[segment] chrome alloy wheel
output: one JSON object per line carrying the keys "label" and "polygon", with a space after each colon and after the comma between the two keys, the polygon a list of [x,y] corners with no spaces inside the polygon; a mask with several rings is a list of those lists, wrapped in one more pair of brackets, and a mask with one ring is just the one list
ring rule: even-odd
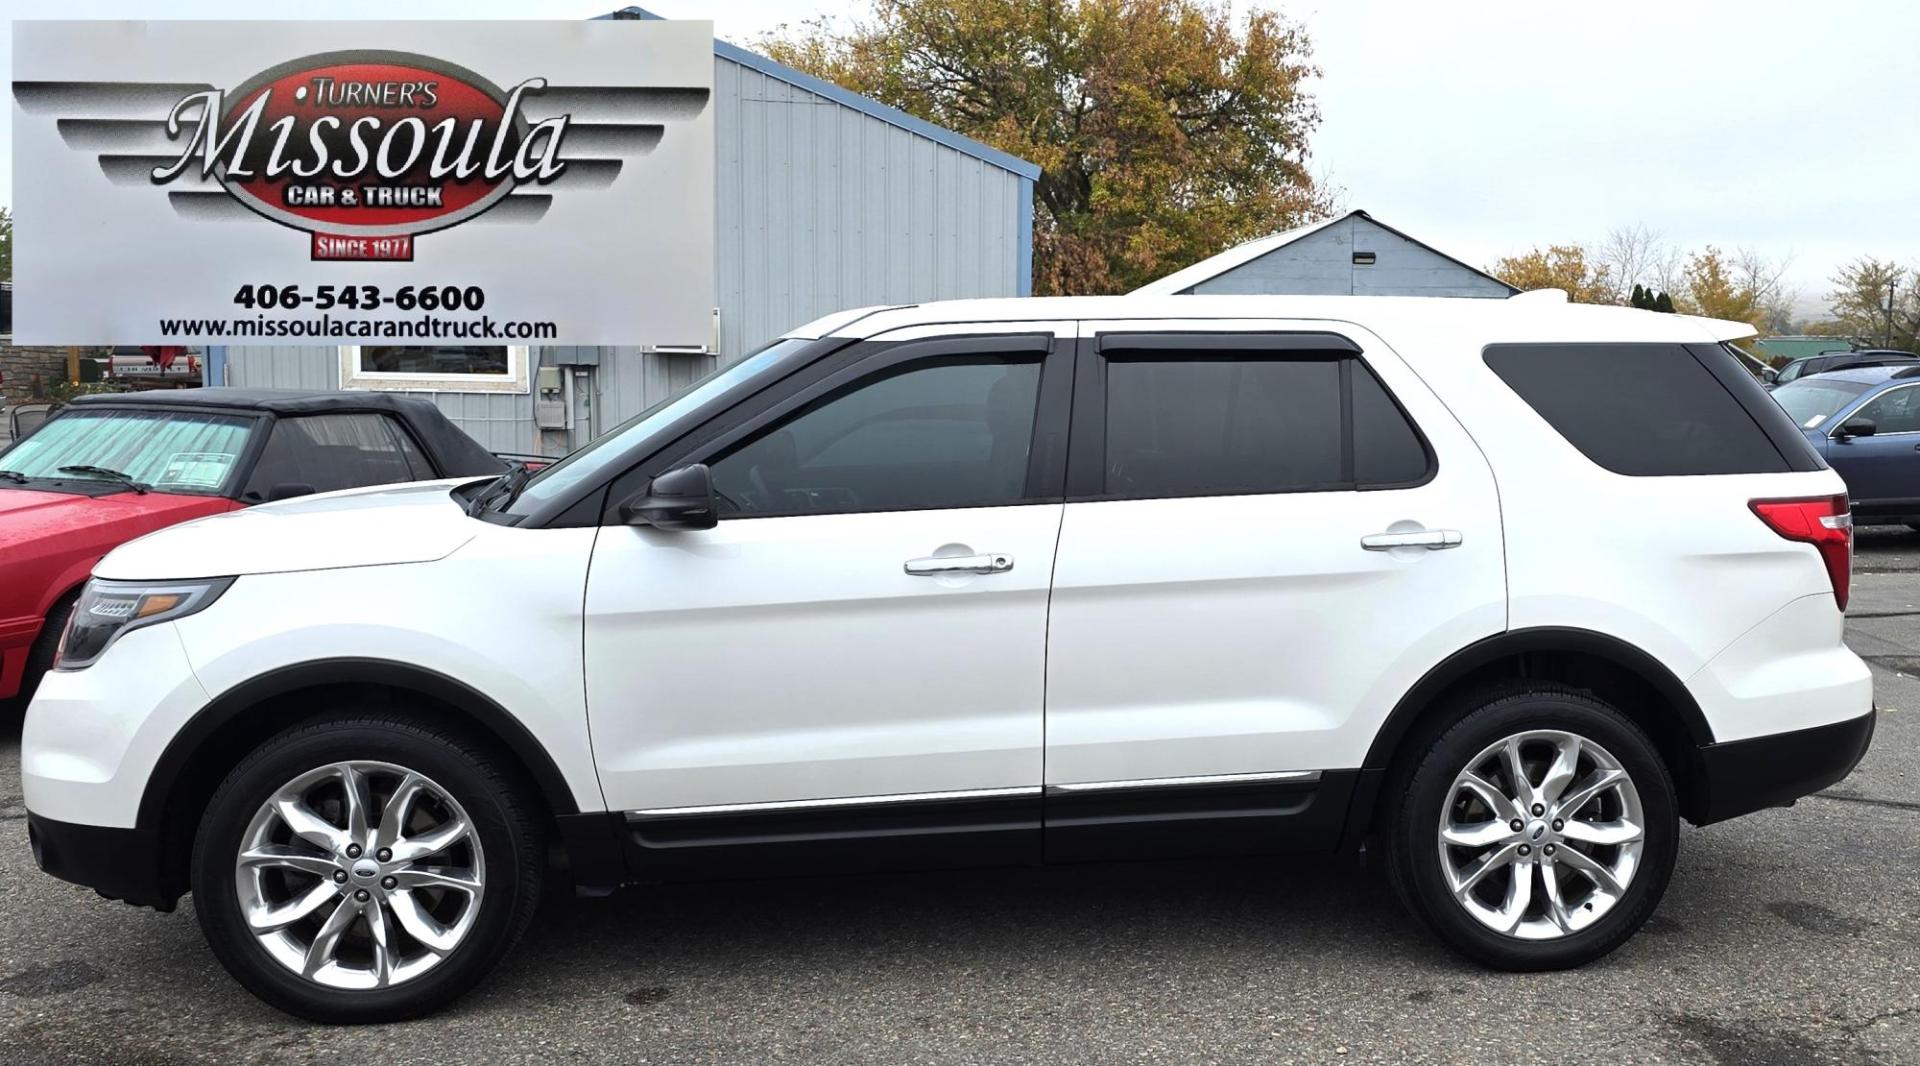
{"label": "chrome alloy wheel", "polygon": [[481,842],[467,813],[445,789],[420,773],[386,762],[354,761],[324,765],[287,782],[258,809],[242,838],[234,869],[238,902],[246,925],[269,955],[293,973],[324,986],[339,989],[381,989],[420,977],[459,946],[476,920],[484,890]]}
{"label": "chrome alloy wheel", "polygon": [[1600,920],[1622,899],[1640,864],[1646,825],[1639,792],[1616,757],[1589,739],[1559,730],[1535,730],[1512,735],[1485,748],[1456,776],[1441,814],[1437,843],[1448,886],[1457,902],[1482,925],[1499,933],[1527,940],[1551,940],[1584,930]]}

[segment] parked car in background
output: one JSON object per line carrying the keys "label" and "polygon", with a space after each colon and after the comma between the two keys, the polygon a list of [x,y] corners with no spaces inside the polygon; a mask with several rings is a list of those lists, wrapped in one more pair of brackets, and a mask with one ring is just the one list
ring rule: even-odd
{"label": "parked car in background", "polygon": [[1920,355],[1911,352],[1887,349],[1867,349],[1854,351],[1830,352],[1796,359],[1780,369],[1773,381],[1775,387],[1809,376],[1839,369],[1857,367],[1913,365],[1920,364]]}
{"label": "parked car in background", "polygon": [[82,396],[0,452],[0,699],[29,694],[53,661],[58,637],[81,587],[99,558],[121,543],[172,524],[261,502],[342,489],[455,476],[500,474],[508,467],[459,430],[429,402],[383,394],[215,388]]}
{"label": "parked car in background", "polygon": [[169,909],[185,891],[214,953],[249,991],[286,1010],[327,1021],[388,1021],[442,1006],[485,976],[528,925],[557,854],[577,887],[786,873],[1203,856],[1351,853],[1370,840],[1404,902],[1451,947],[1486,965],[1527,972],[1583,964],[1623,944],[1656,908],[1677,858],[1681,818],[1703,825],[1795,800],[1846,776],[1874,731],[1871,673],[1841,640],[1852,545],[1843,486],[1723,343],[1751,332],[1745,325],[1539,298],[1130,296],[966,301],[844,312],[799,329],[535,475],[368,490],[210,518],[123,545],[99,564],[22,732],[23,805],[40,867],[119,899]]}
{"label": "parked car in background", "polygon": [[1763,385],[1770,387],[1777,380],[1777,371],[1765,360],[1737,344],[1728,344],[1726,349],[1737,358],[1739,365]]}
{"label": "parked car in background", "polygon": [[1773,396],[1801,428],[1804,435],[1846,482],[1856,522],[1867,524],[1907,524],[1920,531],[1920,359],[1896,363],[1832,371],[1801,378],[1773,390]]}

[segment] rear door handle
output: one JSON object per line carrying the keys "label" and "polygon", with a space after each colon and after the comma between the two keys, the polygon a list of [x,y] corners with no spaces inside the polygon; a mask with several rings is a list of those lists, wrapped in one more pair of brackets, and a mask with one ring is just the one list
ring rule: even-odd
{"label": "rear door handle", "polygon": [[917,576],[936,576],[956,574],[991,574],[1009,572],[1014,566],[1013,556],[1002,553],[990,553],[964,556],[942,557],[927,557],[909,560],[903,565],[907,574]]}
{"label": "rear door handle", "polygon": [[1423,547],[1433,551],[1458,547],[1463,541],[1462,533],[1455,530],[1437,529],[1394,533],[1380,533],[1361,537],[1360,543],[1363,549],[1371,551],[1384,551],[1402,547]]}

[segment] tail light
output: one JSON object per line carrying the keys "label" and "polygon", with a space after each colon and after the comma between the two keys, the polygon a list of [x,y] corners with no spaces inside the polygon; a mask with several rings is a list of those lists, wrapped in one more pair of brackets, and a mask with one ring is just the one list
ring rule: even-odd
{"label": "tail light", "polygon": [[1827,568],[1838,607],[1844,612],[1849,598],[1852,539],[1852,524],[1848,497],[1844,494],[1818,497],[1751,501],[1750,507],[1773,531],[1788,540],[1809,543],[1815,546]]}

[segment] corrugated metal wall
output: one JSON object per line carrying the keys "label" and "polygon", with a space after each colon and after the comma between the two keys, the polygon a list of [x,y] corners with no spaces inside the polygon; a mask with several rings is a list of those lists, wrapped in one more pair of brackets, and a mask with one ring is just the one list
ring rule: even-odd
{"label": "corrugated metal wall", "polygon": [[[643,354],[639,348],[601,348],[601,358],[594,377],[594,430],[603,432],[677,393],[715,368],[717,362],[714,356]],[[582,432],[576,445],[589,439]]]}
{"label": "corrugated metal wall", "polygon": [[[787,330],[830,312],[862,305],[1019,294],[1025,226],[1020,175],[746,65],[716,54],[714,108],[716,151],[715,290],[719,311],[718,357],[645,354],[640,347],[601,348],[594,374],[594,428],[602,432],[675,393],[722,362],[731,362]],[[488,448],[499,451],[561,451],[568,442],[550,435],[542,447],[530,395],[431,393],[441,409]],[[330,347],[229,348],[228,384],[265,387],[338,388],[338,351]],[[554,355],[536,347],[536,364],[554,362]]]}
{"label": "corrugated metal wall", "polygon": [[843,308],[872,304],[1015,295],[1022,229],[1019,212],[1022,177],[748,67],[717,56],[715,73],[717,297],[721,311],[721,356],[730,361],[794,326]]}
{"label": "corrugated metal wall", "polygon": [[[1363,217],[1349,217],[1196,285],[1189,291],[1200,294],[1258,294],[1389,295],[1506,298],[1512,292],[1496,281]],[[1371,251],[1377,258],[1372,265],[1354,264],[1352,254]]]}

